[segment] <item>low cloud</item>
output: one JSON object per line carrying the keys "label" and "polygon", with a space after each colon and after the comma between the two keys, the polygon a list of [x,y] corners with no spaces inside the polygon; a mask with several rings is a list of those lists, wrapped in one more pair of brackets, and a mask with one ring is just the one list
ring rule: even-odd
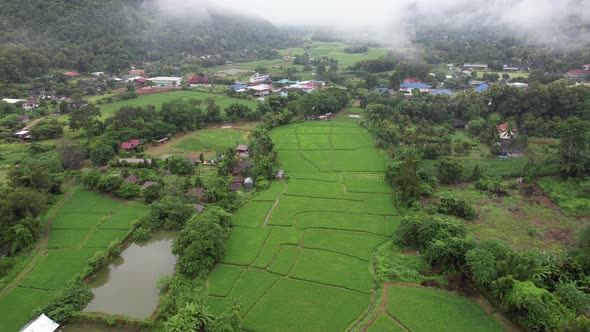
{"label": "low cloud", "polygon": [[404,2],[387,0],[368,0],[351,2],[330,0],[269,1],[265,0],[227,0],[223,1],[197,0],[151,0],[159,12],[168,17],[188,18],[192,17],[204,19],[210,10],[214,10],[264,18],[279,26],[314,26],[327,27],[354,36],[365,36],[393,45],[403,46],[410,41],[416,26],[447,27],[459,29],[470,29],[474,28],[501,31],[526,41],[551,45],[585,43],[589,34],[590,16],[584,14],[586,7],[585,0],[413,0]]}

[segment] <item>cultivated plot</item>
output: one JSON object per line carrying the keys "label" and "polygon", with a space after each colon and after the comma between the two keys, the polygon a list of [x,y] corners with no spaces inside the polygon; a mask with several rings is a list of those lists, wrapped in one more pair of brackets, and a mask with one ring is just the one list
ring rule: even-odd
{"label": "cultivated plot", "polygon": [[270,189],[239,210],[232,219],[234,225],[225,256],[209,277],[209,307],[215,313],[220,313],[236,299],[242,303],[243,328],[250,331],[341,331],[361,316],[370,301],[372,284],[371,261],[374,250],[389,238],[399,222],[393,203],[392,191],[384,177],[385,156],[372,145],[372,138],[355,122],[338,120],[309,122],[280,127],[270,133],[276,146],[281,167],[289,177],[288,181],[274,182]]}

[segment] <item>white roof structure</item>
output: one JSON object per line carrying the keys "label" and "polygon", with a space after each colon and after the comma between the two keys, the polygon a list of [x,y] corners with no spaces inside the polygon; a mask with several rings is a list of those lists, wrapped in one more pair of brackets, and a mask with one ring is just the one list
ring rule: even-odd
{"label": "white roof structure", "polygon": [[2,98],[2,101],[12,104],[14,104],[20,102],[24,102],[27,100],[17,99],[4,98],[3,100]]}
{"label": "white roof structure", "polygon": [[29,133],[29,131],[23,130],[24,131],[19,131],[15,133],[15,135],[20,136],[25,135]]}
{"label": "white roof structure", "polygon": [[40,316],[30,322],[22,328],[19,332],[52,332],[56,331],[59,326],[59,324],[55,322],[48,317],[44,314],[41,314]]}

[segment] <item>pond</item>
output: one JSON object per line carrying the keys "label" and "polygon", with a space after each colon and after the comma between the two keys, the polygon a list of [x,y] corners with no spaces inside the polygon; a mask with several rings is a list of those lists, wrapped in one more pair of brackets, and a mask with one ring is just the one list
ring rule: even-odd
{"label": "pond", "polygon": [[94,281],[89,284],[95,297],[84,310],[86,312],[101,313],[126,316],[133,319],[141,320],[150,317],[157,308],[159,297],[159,292],[156,283],[159,278],[165,275],[173,275],[177,258],[172,252],[172,246],[174,239],[178,236],[178,232],[165,232],[161,231],[154,233],[151,240],[141,244],[133,243],[116,259],[104,270],[99,272]]}

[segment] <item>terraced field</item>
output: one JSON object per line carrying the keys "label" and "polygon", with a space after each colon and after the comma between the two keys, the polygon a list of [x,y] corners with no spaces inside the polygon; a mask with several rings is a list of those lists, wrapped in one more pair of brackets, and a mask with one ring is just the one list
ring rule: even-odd
{"label": "terraced field", "polygon": [[209,277],[209,306],[214,313],[220,313],[234,298],[242,303],[243,329],[250,331],[343,331],[365,312],[371,300],[372,277],[371,262],[373,250],[391,236],[400,218],[393,206],[392,190],[384,179],[385,155],[373,146],[370,136],[353,120],[343,119],[326,122],[309,122],[277,128],[271,132],[283,168],[290,177],[290,181],[274,182],[270,190],[257,197],[235,214],[232,221],[234,226],[225,256]]}
{"label": "terraced field", "polygon": [[13,282],[0,292],[0,331],[17,331],[30,320],[32,311],[43,304],[54,291],[61,288],[78,273],[82,273],[87,265],[88,260],[93,257],[95,253],[106,248],[111,242],[120,240],[131,228],[132,223],[145,213],[145,206],[113,200],[93,192],[77,189],[71,195],[57,211],[50,221],[51,227],[48,239],[44,248],[43,243],[39,252],[31,261],[29,265]]}

